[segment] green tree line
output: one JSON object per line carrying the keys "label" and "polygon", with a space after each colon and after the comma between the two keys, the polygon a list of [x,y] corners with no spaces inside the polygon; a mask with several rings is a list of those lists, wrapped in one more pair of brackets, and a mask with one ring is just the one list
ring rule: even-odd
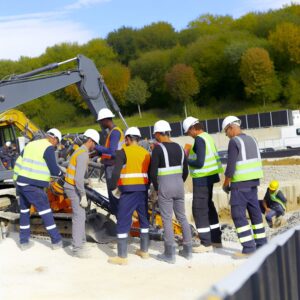
{"label": "green tree line", "polygon": [[[122,27],[108,34],[105,39],[94,39],[83,45],[75,43],[63,43],[47,48],[43,54],[38,57],[20,57],[18,61],[0,60],[0,78],[6,79],[9,74],[19,74],[55,62],[61,61],[82,54],[93,60],[112,94],[126,115],[138,112],[142,118],[142,110],[156,108],[165,109],[181,115],[192,114],[194,108],[210,108],[222,115],[232,111],[238,107],[251,107],[256,106],[262,108],[271,104],[284,107],[298,108],[300,101],[300,5],[292,4],[277,10],[271,10],[265,13],[251,12],[237,19],[227,16],[205,14],[190,22],[184,30],[176,31],[172,25],[163,21],[147,25],[142,28]],[[93,120],[87,106],[78,93],[76,86],[69,86],[64,89],[48,95],[20,107],[35,123],[44,128],[55,126],[92,124]]]}

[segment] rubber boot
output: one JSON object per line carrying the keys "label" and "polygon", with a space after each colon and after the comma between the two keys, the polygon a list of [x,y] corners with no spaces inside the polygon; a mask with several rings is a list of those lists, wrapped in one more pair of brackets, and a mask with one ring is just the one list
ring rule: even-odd
{"label": "rubber boot", "polygon": [[136,250],[136,255],[140,256],[141,258],[145,259],[149,258],[148,247],[149,249],[149,233],[141,233],[140,236],[140,249],[138,250]]}
{"label": "rubber boot", "polygon": [[165,250],[163,254],[159,254],[157,255],[157,259],[161,261],[164,261],[171,264],[175,264],[176,259],[175,255],[176,251],[176,249],[175,245],[171,245],[165,244]]}
{"label": "rubber boot", "polygon": [[109,257],[108,262],[109,263],[119,265],[127,265],[128,261],[127,256],[127,238],[118,238],[117,242],[118,256],[114,257]]}
{"label": "rubber boot", "polygon": [[181,251],[180,249],[178,254],[183,257],[187,259],[187,260],[191,260],[192,258],[192,244],[183,244],[183,248]]}

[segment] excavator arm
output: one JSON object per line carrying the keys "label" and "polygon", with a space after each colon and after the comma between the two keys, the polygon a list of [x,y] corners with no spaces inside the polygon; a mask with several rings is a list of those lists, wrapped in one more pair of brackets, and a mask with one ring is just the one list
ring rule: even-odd
{"label": "excavator arm", "polygon": [[[112,109],[122,120],[125,126],[127,127],[126,122],[121,113],[119,107],[106,86],[102,77],[98,71],[93,61],[82,55],[78,55],[78,56],[59,63],[53,63],[35,70],[25,73],[17,75],[12,75],[9,79],[0,81],[0,112],[3,112],[7,110],[66,87],[73,84],[77,85],[78,89],[93,115],[96,117],[98,112],[101,108],[108,107]],[[77,63],[77,68],[54,73],[44,73],[57,68],[62,65],[70,63],[76,61]]]}
{"label": "excavator arm", "polygon": [[11,125],[11,124],[16,126],[22,133],[23,135],[29,139],[33,139],[35,137],[40,137],[44,134],[32,121],[27,118],[23,112],[14,109],[10,109],[10,110],[4,112],[0,114],[0,127],[5,126]]}

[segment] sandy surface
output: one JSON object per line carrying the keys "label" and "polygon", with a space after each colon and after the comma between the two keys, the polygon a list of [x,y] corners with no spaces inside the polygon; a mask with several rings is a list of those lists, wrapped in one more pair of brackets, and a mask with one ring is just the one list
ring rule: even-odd
{"label": "sandy surface", "polygon": [[70,248],[66,248],[54,251],[49,246],[49,240],[34,240],[34,247],[22,252],[17,245],[18,237],[17,233],[11,233],[9,237],[2,241],[0,245],[0,299],[88,299],[164,299],[168,297],[172,299],[195,299],[203,293],[214,283],[239,266],[245,260],[234,260],[231,256],[233,252],[239,249],[239,245],[232,243],[225,243],[225,248],[216,250],[209,254],[195,254],[192,260],[188,261],[181,257],[177,256],[176,264],[172,265],[156,260],[155,256],[162,248],[162,242],[152,242],[150,252],[151,258],[145,261],[133,254],[138,245],[138,240],[132,240],[129,246],[129,264],[125,266],[115,266],[107,263],[107,257],[114,254],[116,250],[110,245],[101,245],[89,243],[90,253],[90,258],[83,259],[75,258],[70,255]]}

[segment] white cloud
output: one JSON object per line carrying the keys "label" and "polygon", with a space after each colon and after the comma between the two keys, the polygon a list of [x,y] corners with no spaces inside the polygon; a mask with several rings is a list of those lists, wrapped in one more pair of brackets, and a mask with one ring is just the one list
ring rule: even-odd
{"label": "white cloud", "polygon": [[281,8],[285,5],[288,5],[292,3],[300,3],[300,0],[295,0],[291,1],[287,0],[249,0],[247,1],[239,2],[240,4],[237,8],[233,13],[234,17],[238,17],[251,11],[266,11],[270,9],[277,9]]}
{"label": "white cloud", "polygon": [[97,4],[106,2],[110,2],[110,0],[79,0],[65,7],[65,9],[79,9],[85,7],[91,6]]}
{"label": "white cloud", "polygon": [[0,49],[0,59],[11,59],[16,60],[21,56],[27,56],[32,57],[40,55],[44,52],[47,47],[52,46],[58,43],[67,42],[73,42],[84,43],[94,37],[93,33],[86,29],[80,24],[68,20],[47,18],[43,18],[21,19],[19,20],[15,19],[7,21],[0,20],[0,33],[2,45]]}
{"label": "white cloud", "polygon": [[0,49],[0,59],[11,59],[16,60],[21,56],[28,56],[32,57],[40,55],[44,52],[47,47],[64,42],[78,42],[79,44],[84,43],[96,36],[95,33],[85,28],[81,23],[72,21],[69,16],[72,10],[78,9],[109,1],[111,0],[78,0],[58,11],[53,11],[37,13],[3,16],[0,17],[0,33],[2,46]]}

